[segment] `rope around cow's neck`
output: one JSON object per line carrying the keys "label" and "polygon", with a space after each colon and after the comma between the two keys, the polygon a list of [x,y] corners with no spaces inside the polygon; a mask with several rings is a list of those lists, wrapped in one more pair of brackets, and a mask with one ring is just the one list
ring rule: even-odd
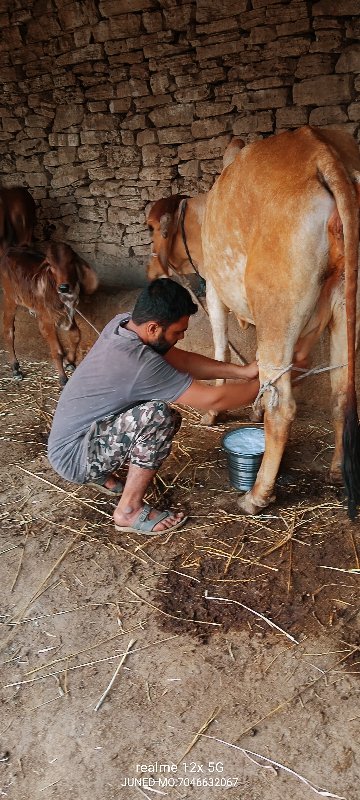
{"label": "rope around cow's neck", "polygon": [[303,373],[295,379],[294,383],[297,383],[301,380],[309,376],[345,367],[346,364],[323,367],[315,367],[308,370],[303,368],[297,367],[292,363],[285,367],[268,367],[268,369],[274,370],[278,370],[279,374],[271,380],[266,381],[261,385],[257,396],[252,406],[255,411],[262,397],[266,391],[270,391],[271,395],[269,403],[269,408],[271,409],[277,407],[279,400],[279,391],[275,384],[283,375],[291,370],[297,371]]}

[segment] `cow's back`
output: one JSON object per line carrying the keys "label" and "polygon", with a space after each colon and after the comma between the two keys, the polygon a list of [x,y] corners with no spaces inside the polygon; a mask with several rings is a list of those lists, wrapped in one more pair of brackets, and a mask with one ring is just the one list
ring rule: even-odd
{"label": "cow's back", "polygon": [[[333,196],[319,175],[318,166],[319,159],[340,162],[349,173],[360,168],[359,152],[353,138],[344,132],[303,127],[293,132],[287,132],[254,142],[241,150],[232,164],[225,168],[209,192],[202,231],[203,235],[204,265],[206,277],[212,281],[222,300],[239,315],[251,322],[255,322],[249,298],[249,284],[254,283],[278,297],[278,288],[298,294],[302,292],[303,284],[308,284],[313,270],[322,273],[326,270],[329,248],[327,223],[335,207]],[[317,286],[314,282],[312,295],[316,296]],[[298,263],[301,251],[301,269]]]}

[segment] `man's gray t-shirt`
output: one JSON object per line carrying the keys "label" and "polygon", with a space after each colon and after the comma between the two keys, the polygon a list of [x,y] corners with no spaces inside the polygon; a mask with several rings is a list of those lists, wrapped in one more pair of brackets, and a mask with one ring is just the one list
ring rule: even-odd
{"label": "man's gray t-shirt", "polygon": [[106,326],[95,344],[78,367],[61,393],[53,421],[48,444],[48,457],[53,468],[66,480],[83,484],[85,477],[87,451],[90,428],[93,423],[118,414],[142,402],[153,400],[175,402],[192,383],[192,377],[187,373],[182,373],[175,369],[159,354],[149,346],[144,344],[135,332],[128,330],[122,326],[130,319],[130,314],[121,314],[113,318]]}

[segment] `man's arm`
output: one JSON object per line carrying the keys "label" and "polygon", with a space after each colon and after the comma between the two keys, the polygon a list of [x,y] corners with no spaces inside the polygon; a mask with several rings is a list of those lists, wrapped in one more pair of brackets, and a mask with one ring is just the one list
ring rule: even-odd
{"label": "man's arm", "polygon": [[248,405],[254,401],[259,391],[259,381],[257,379],[238,384],[225,384],[221,386],[213,386],[201,383],[194,380],[188,389],[174,401],[182,405],[186,405],[201,410],[212,410],[217,412],[234,409]]}
{"label": "man's arm", "polygon": [[248,365],[242,366],[230,363],[215,360],[199,354],[172,347],[164,357],[174,368],[181,372],[188,373],[194,378],[198,380],[227,379],[239,379],[248,381],[255,378],[259,372],[255,361]]}

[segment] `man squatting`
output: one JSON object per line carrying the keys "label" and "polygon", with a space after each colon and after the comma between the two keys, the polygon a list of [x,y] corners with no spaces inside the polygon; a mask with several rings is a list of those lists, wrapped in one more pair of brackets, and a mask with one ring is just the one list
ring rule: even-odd
{"label": "man squatting", "polygon": [[[113,516],[118,531],[157,534],[180,527],[186,520],[184,513],[170,510],[159,512],[143,501],[145,493],[163,461],[170,453],[173,438],[181,424],[181,414],[168,404],[175,403],[206,411],[211,409],[218,412],[248,405],[255,399],[259,389],[257,362],[244,366],[223,362],[177,348],[176,343],[184,338],[190,318],[198,310],[188,291],[173,280],[156,279],[139,294],[132,315],[128,313],[117,315],[106,325],[97,341],[81,363],[61,393],[51,429],[48,446],[49,461],[58,474],[65,479],[80,484],[88,484],[120,498]],[[130,462],[124,487],[114,473],[126,461]],[[200,382],[214,379],[238,379],[239,382],[216,386]]]}

